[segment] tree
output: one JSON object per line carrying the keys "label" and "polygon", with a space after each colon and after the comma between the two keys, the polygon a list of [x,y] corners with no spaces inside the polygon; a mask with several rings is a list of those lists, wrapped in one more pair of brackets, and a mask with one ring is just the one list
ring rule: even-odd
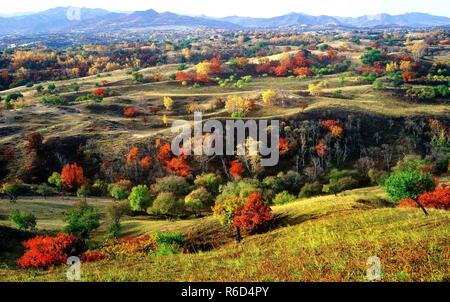
{"label": "tree", "polygon": [[139,152],[139,148],[135,146],[132,146],[129,151],[125,157],[126,157],[126,160],[129,165],[135,164],[138,158]]}
{"label": "tree", "polygon": [[146,185],[140,185],[133,187],[131,192],[128,198],[132,210],[135,211],[145,211],[150,205],[151,207],[151,199],[148,188]]}
{"label": "tree", "polygon": [[383,56],[380,50],[379,49],[369,48],[368,48],[366,52],[366,53],[361,56],[361,60],[363,64],[368,64],[373,66],[375,63],[376,62],[381,61],[383,60]]}
{"label": "tree", "polygon": [[61,181],[61,174],[57,172],[53,172],[51,176],[48,179],[48,183],[52,185],[53,185],[59,189],[61,189],[63,185]]}
{"label": "tree", "polygon": [[82,201],[75,204],[65,215],[63,221],[67,223],[67,225],[65,228],[65,232],[76,234],[84,238],[89,238],[93,230],[97,229],[100,225],[100,221],[101,215],[99,211],[93,207],[89,205],[86,201]]}
{"label": "tree", "polygon": [[26,212],[18,210],[19,209],[14,209],[11,213],[10,217],[12,222],[18,229],[23,230],[31,230],[35,229],[36,225],[36,217],[31,213]]}
{"label": "tree", "polygon": [[275,104],[278,98],[278,95],[276,91],[272,89],[266,89],[262,94],[262,99],[265,104],[271,105]]}
{"label": "tree", "polygon": [[61,174],[61,182],[67,190],[71,191],[76,190],[79,188],[83,185],[87,183],[87,179],[84,176],[83,168],[77,165],[77,163],[72,163],[74,164],[66,164],[63,168]]}
{"label": "tree", "polygon": [[180,199],[171,192],[160,192],[154,201],[152,206],[150,210],[150,213],[158,215],[171,215],[169,216],[175,215],[181,212],[183,208],[184,204],[183,200]]}
{"label": "tree", "polygon": [[189,166],[189,162],[187,160],[187,156],[183,154],[182,154],[177,157],[175,157],[166,162],[165,166],[167,170],[178,175],[185,177],[191,175],[191,170]]}
{"label": "tree", "polygon": [[264,224],[272,219],[272,212],[270,208],[264,204],[261,194],[257,192],[253,192],[248,198],[245,205],[236,209],[233,220],[233,225],[237,231],[237,241],[240,241],[240,230],[242,229],[250,231],[260,225]]}
{"label": "tree", "polygon": [[427,216],[428,214],[423,205],[417,199],[422,193],[426,192],[431,191],[435,188],[435,184],[431,175],[409,170],[410,171],[403,171],[397,172],[393,174],[385,180],[384,184],[385,190],[390,200],[397,203],[401,200],[406,199],[410,199],[414,200]]}
{"label": "tree", "polygon": [[171,111],[173,108],[173,103],[174,103],[172,98],[167,96],[166,95],[163,99],[163,104],[166,109],[167,110]]}
{"label": "tree", "polygon": [[203,187],[199,187],[187,195],[184,200],[185,202],[185,207],[191,211],[195,211],[203,208],[209,204],[212,199],[212,195],[208,192],[208,190]]}
{"label": "tree", "polygon": [[108,185],[108,191],[111,197],[116,200],[121,200],[125,199],[129,196],[130,192],[127,187],[119,183],[114,183],[116,184],[112,184]]}
{"label": "tree", "polygon": [[123,216],[128,215],[131,211],[130,205],[128,201],[124,201],[120,202],[114,202],[110,204],[107,208],[107,212],[109,220],[109,235],[112,237],[116,238],[119,234],[121,229],[121,225],[120,223]]}
{"label": "tree", "polygon": [[322,83],[314,84],[315,83],[310,83],[308,86],[308,91],[311,96],[320,96],[322,92]]}
{"label": "tree", "polygon": [[106,96],[106,90],[103,88],[97,88],[91,93],[94,95],[102,98]]}
{"label": "tree", "polygon": [[424,55],[427,50],[427,43],[423,41],[421,41],[414,43],[414,44],[411,48],[412,53],[415,60],[417,61],[421,59]]}
{"label": "tree", "polygon": [[235,160],[233,161],[232,162],[231,166],[229,169],[229,174],[231,175],[237,180],[241,179],[243,174],[245,173],[245,169],[243,165],[239,161]]}

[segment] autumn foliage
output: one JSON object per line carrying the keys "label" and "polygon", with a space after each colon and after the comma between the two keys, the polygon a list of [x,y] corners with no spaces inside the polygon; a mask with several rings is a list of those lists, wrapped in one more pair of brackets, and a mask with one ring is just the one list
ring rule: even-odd
{"label": "autumn foliage", "polygon": [[82,262],[94,262],[105,259],[106,258],[106,254],[102,252],[98,251],[88,251],[82,255]]}
{"label": "autumn foliage", "polygon": [[65,263],[70,254],[75,247],[80,244],[80,240],[71,234],[61,233],[53,237],[51,236],[37,236],[22,243],[26,250],[22,258],[17,260],[18,265],[22,268],[47,268],[55,265],[59,265]]}
{"label": "autumn foliage", "polygon": [[[424,207],[449,210],[450,208],[450,187],[447,185],[442,185],[442,186],[435,188],[435,190],[431,192],[426,192],[419,196],[418,200]],[[418,207],[417,203],[411,199],[406,199],[399,202],[399,207],[405,208],[410,207]]]}
{"label": "autumn foliage", "polygon": [[157,157],[160,162],[168,171],[181,176],[185,177],[191,174],[191,169],[190,169],[188,160],[186,155],[182,154],[181,153],[178,157],[174,157],[172,153],[170,144],[166,143],[160,148],[158,152]]}
{"label": "autumn foliage", "polygon": [[103,98],[104,97],[106,96],[106,90],[103,88],[99,88],[95,89],[92,93],[92,94]]}
{"label": "autumn foliage", "polygon": [[245,170],[244,166],[238,161],[237,160],[233,160],[231,166],[229,170],[230,175],[232,175],[236,180],[241,179],[243,174],[244,174]]}
{"label": "autumn foliage", "polygon": [[124,106],[126,107],[123,107],[123,115],[127,117],[134,117],[138,115],[139,113],[139,111],[133,107],[128,106]]}
{"label": "autumn foliage", "polygon": [[272,212],[270,208],[264,204],[261,194],[257,192],[253,192],[248,198],[245,205],[236,209],[235,214],[233,221],[233,226],[240,229],[251,231],[256,227],[265,223],[272,219]]}
{"label": "autumn foliage", "polygon": [[25,148],[27,152],[31,152],[33,150],[37,150],[41,149],[44,137],[38,132],[34,132],[30,134],[29,134],[26,139],[27,141],[25,145]]}
{"label": "autumn foliage", "polygon": [[87,183],[87,179],[85,178],[83,168],[77,165],[77,163],[72,163],[74,164],[68,164],[63,167],[61,174],[61,182],[67,190],[75,190]]}

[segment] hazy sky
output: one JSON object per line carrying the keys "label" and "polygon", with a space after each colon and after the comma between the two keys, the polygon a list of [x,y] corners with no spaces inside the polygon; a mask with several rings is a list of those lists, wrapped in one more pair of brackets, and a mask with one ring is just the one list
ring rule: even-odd
{"label": "hazy sky", "polygon": [[169,11],[181,14],[192,15],[199,15],[203,14],[216,17],[233,15],[259,17],[269,17],[281,15],[291,12],[298,12],[315,15],[324,14],[338,16],[357,16],[367,14],[375,14],[384,12],[392,14],[399,14],[407,12],[424,12],[437,15],[450,17],[450,0],[12,0],[1,0],[0,11],[1,15],[22,12],[31,12],[40,11],[59,6],[74,6],[79,7],[102,8],[112,11],[127,11],[146,10],[152,8],[159,12]]}

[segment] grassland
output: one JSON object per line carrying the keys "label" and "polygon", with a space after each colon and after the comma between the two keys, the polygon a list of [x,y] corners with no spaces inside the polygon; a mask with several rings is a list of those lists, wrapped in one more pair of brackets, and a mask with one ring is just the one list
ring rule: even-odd
{"label": "grassland", "polygon": [[[124,223],[124,234],[135,235],[163,230],[182,230],[190,242],[209,247],[192,253],[184,253],[167,256],[160,256],[153,254],[111,261],[106,260],[82,265],[82,281],[366,281],[367,257],[377,256],[381,259],[383,281],[448,281],[450,276],[449,266],[450,218],[448,211],[430,210],[430,216],[425,216],[420,210],[382,207],[356,202],[360,198],[385,197],[379,186],[343,192],[337,196],[332,195],[300,200],[286,205],[273,207],[274,221],[267,232],[246,236],[240,244],[235,243],[230,232],[223,229],[213,217],[171,221],[152,220],[148,217],[128,217]],[[56,230],[61,228],[61,213],[74,201],[70,199],[52,199],[48,200],[19,200],[16,207],[25,207],[37,215],[40,228]],[[0,281],[65,281],[65,267],[59,267],[44,271],[20,270],[9,260],[0,267]],[[90,201],[101,210],[108,201]],[[9,206],[5,201],[0,201],[0,208],[3,214]],[[101,228],[94,236],[98,238],[103,236]],[[3,215],[0,224],[9,224]],[[216,246],[208,244],[215,241]]]}

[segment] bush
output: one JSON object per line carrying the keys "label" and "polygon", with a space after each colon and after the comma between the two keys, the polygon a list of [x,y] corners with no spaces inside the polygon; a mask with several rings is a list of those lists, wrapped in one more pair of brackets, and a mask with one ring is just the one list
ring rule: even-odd
{"label": "bush", "polygon": [[36,217],[31,213],[25,212],[15,209],[14,209],[11,214],[10,218],[13,224],[20,230],[31,230],[35,229],[36,225]]}
{"label": "bush", "polygon": [[97,229],[100,225],[100,219],[101,215],[98,210],[93,207],[89,205],[84,201],[75,204],[64,216],[63,221],[68,224],[65,228],[65,232],[71,233],[79,235],[84,238],[88,238],[93,230]]}
{"label": "bush", "polygon": [[85,253],[83,253],[82,258],[82,262],[94,262],[105,259],[106,258],[106,254],[102,252],[96,251],[89,251]]}
{"label": "bush", "polygon": [[116,183],[117,184],[111,184],[108,186],[108,190],[111,197],[116,200],[122,200],[128,198],[130,191],[125,187]]}
{"label": "bush", "polygon": [[332,181],[336,181],[342,178],[347,177],[355,177],[357,174],[357,172],[353,170],[344,170],[332,169],[329,173],[329,178],[330,182]]}
{"label": "bush", "polygon": [[449,165],[449,160],[448,156],[440,156],[442,157],[438,157],[435,162],[435,172],[439,175],[445,173],[447,173]]}
{"label": "bush", "polygon": [[425,161],[420,158],[420,156],[414,155],[407,155],[404,157],[399,161],[397,163],[393,168],[392,170],[395,172],[414,172],[418,171],[423,168],[426,164]]}
{"label": "bush", "polygon": [[31,187],[31,191],[36,194],[44,197],[54,195],[57,193],[56,189],[51,187],[46,184],[40,184],[38,185],[32,185]]}
{"label": "bush", "polygon": [[419,201],[423,206],[428,207],[439,209],[450,210],[450,186],[446,185],[442,185],[441,187],[437,187],[434,191],[430,192],[426,192],[422,194],[419,198]]}
{"label": "bush", "polygon": [[1,188],[0,192],[9,196],[15,199],[17,196],[26,194],[29,192],[30,188],[29,186],[20,182],[16,182],[14,183],[4,183]]}
{"label": "bush", "polygon": [[53,237],[49,236],[37,236],[22,243],[26,250],[22,258],[18,259],[17,263],[22,268],[47,268],[56,265],[65,264],[69,256],[76,255],[80,252],[82,245],[81,241],[71,234],[66,234],[62,233]]}
{"label": "bush", "polygon": [[220,176],[213,173],[208,173],[206,174],[202,174],[197,176],[194,182],[194,183],[197,188],[199,187],[203,187],[208,190],[211,194],[216,195],[219,193],[219,188],[222,182],[222,180]]}
{"label": "bush", "polygon": [[175,215],[180,213],[183,209],[183,201],[177,198],[173,193],[169,192],[160,192],[154,201],[151,210],[151,214],[162,215]]}
{"label": "bush", "polygon": [[347,176],[342,178],[336,179],[331,179],[329,184],[328,185],[324,185],[322,191],[326,193],[329,193],[336,194],[343,191],[355,188],[358,186],[358,181],[353,178],[354,177]]}
{"label": "bush", "polygon": [[[95,196],[102,196],[106,195],[108,191],[108,187],[107,183],[102,180],[98,179],[96,179],[93,184],[92,187],[92,195]],[[124,199],[128,196],[125,197],[121,199]]]}
{"label": "bush", "polygon": [[179,231],[175,231],[173,232],[157,232],[155,236],[156,236],[156,242],[159,244],[172,244],[183,245],[186,241],[183,233]]}
{"label": "bush", "polygon": [[92,193],[92,189],[91,185],[87,184],[83,185],[77,190],[77,197],[86,199]]}
{"label": "bush", "polygon": [[398,172],[394,174],[387,178],[384,184],[386,192],[390,200],[396,203],[404,199],[415,199],[419,197],[422,193],[433,190],[435,186],[433,178],[430,174],[425,174],[412,171],[405,171],[401,172]]}
{"label": "bush", "polygon": [[302,182],[302,178],[300,174],[294,171],[289,171],[285,173],[283,172],[278,173],[276,176],[271,176],[267,177],[263,180],[262,184],[264,188],[272,190],[275,194],[283,191],[287,191],[291,193],[296,193],[298,192]]}
{"label": "bush", "polygon": [[41,104],[50,105],[67,105],[69,102],[66,100],[58,96],[46,96],[42,98],[41,98],[40,102]]}
{"label": "bush", "polygon": [[203,208],[208,205],[211,205],[212,201],[212,196],[204,187],[200,187],[194,190],[185,197],[185,206],[188,210],[195,211]]}
{"label": "bush", "polygon": [[60,173],[56,172],[53,172],[51,176],[48,179],[48,183],[52,185],[53,185],[59,189],[63,188],[62,187],[61,177]]}
{"label": "bush", "polygon": [[278,193],[273,200],[273,203],[276,205],[281,205],[292,202],[296,199],[294,195],[290,194],[286,191],[281,191],[283,192]]}
{"label": "bush", "polygon": [[128,198],[132,210],[135,211],[144,211],[149,207],[151,206],[151,199],[148,188],[146,185],[140,185],[133,187],[131,192]]}
{"label": "bush", "polygon": [[302,188],[300,191],[299,196],[301,198],[309,197],[313,196],[318,195],[322,192],[322,186],[318,181],[311,183],[306,183]]}
{"label": "bush", "polygon": [[163,192],[168,192],[172,193],[177,197],[181,197],[189,193],[190,190],[190,186],[184,178],[180,176],[171,175],[166,177],[156,179],[156,183],[152,187],[152,191],[156,194]]}

